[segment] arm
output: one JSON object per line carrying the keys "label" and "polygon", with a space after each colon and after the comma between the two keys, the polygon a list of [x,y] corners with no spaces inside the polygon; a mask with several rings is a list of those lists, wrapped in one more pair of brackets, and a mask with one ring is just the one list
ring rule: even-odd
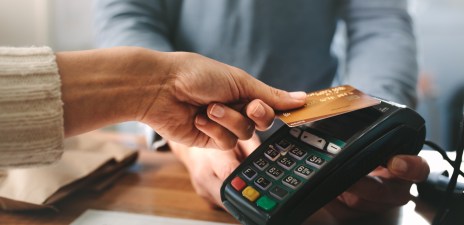
{"label": "arm", "polygon": [[175,0],[162,1],[142,0],[95,0],[94,5],[95,18],[94,22],[96,30],[97,40],[98,47],[129,46],[138,46],[161,51],[174,51],[173,47],[169,39],[172,35],[172,29],[175,24],[175,19],[167,16],[174,15],[174,11],[180,3]]}
{"label": "arm", "polygon": [[341,8],[341,15],[347,26],[348,44],[345,76],[342,83],[348,83],[372,95],[380,97],[414,107],[416,102],[416,95],[415,91],[418,69],[416,58],[416,46],[410,17],[407,11],[407,0],[372,0],[368,1],[360,0],[346,0]]}
{"label": "arm", "polygon": [[148,110],[144,104],[149,105],[153,103],[145,96],[149,96],[154,99],[158,98],[159,90],[163,89],[168,79],[170,56],[157,52],[151,52],[136,48],[123,47],[119,48],[56,53],[56,60],[62,84],[62,97],[63,103],[65,136],[72,136],[112,124],[127,121],[141,120],[142,116],[140,113]]}
{"label": "arm", "polygon": [[[174,36],[172,29],[174,29],[177,15],[175,11],[180,3],[176,0],[170,0],[166,1],[162,0],[94,0],[94,22],[96,33],[97,46],[102,47],[125,46],[138,46],[160,51],[171,52],[175,50],[169,38]],[[147,134],[147,142],[150,147],[153,143],[153,131]],[[171,16],[170,20],[167,15]]]}
{"label": "arm", "polygon": [[[54,162],[61,155],[63,137],[74,135],[119,122],[134,120],[148,124],[161,134],[177,142],[191,146],[208,147],[227,149],[233,148],[238,139],[247,139],[253,134],[254,126],[253,121],[226,105],[231,104],[247,105],[252,99],[262,99],[263,104],[282,110],[302,106],[306,96],[305,92],[290,93],[272,88],[253,78],[240,69],[191,53],[166,53],[131,47],[55,53],[57,58],[49,48],[0,49],[0,108],[0,166],[21,166]],[[222,108],[222,115],[216,111]]]}
{"label": "arm", "polygon": [[255,127],[253,122],[236,110],[226,105],[247,105],[252,99],[259,98],[269,110],[278,109],[299,107],[303,104],[306,96],[304,92],[293,94],[271,88],[241,70],[196,54],[179,52],[167,53],[132,47],[120,47],[116,48],[74,52],[57,53],[57,61],[63,85],[65,134],[72,135],[88,131],[103,126],[125,121],[138,121],[149,125],[161,135],[186,145],[230,149],[235,146],[237,139],[247,139],[251,137]]}

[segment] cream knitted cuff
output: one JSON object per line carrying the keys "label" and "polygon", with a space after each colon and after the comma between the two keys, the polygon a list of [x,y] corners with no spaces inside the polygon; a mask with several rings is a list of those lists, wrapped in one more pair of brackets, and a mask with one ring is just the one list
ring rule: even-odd
{"label": "cream knitted cuff", "polygon": [[64,134],[63,119],[63,113],[61,97],[61,83],[55,58],[53,51],[47,47],[15,48],[0,47],[0,167],[18,167],[31,166],[39,164],[46,164],[56,161],[62,155]]}

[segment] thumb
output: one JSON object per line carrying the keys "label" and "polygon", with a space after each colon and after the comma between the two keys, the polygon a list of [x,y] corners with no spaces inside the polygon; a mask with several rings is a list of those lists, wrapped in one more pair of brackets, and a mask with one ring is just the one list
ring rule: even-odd
{"label": "thumb", "polygon": [[427,177],[430,171],[428,163],[422,158],[418,156],[398,155],[391,158],[387,164],[389,171],[396,176],[400,178],[408,181],[417,182],[424,181]]}
{"label": "thumb", "polygon": [[239,83],[240,85],[239,89],[240,89],[244,96],[240,96],[245,99],[259,99],[263,101],[274,109],[279,110],[286,110],[295,108],[303,106],[305,104],[306,96],[306,92],[289,92],[272,87],[260,81],[245,73],[245,74],[242,73],[241,79]]}

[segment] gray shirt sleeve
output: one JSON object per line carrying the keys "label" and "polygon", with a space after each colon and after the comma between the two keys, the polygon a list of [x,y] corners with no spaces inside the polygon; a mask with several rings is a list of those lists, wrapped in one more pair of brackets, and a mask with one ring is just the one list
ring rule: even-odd
{"label": "gray shirt sleeve", "polygon": [[97,47],[128,46],[138,46],[163,51],[174,51],[169,39],[172,35],[171,26],[172,22],[167,15],[170,9],[169,5],[164,1],[136,0],[95,0],[93,9],[95,13],[94,22],[96,31]]}
{"label": "gray shirt sleeve", "polygon": [[346,64],[346,70],[342,78],[342,83],[350,84],[369,94],[414,107],[416,103],[416,86],[418,69],[416,44],[412,26],[412,22],[407,10],[407,0],[347,0],[343,2],[341,9],[341,17],[346,22],[348,43],[347,47]]}

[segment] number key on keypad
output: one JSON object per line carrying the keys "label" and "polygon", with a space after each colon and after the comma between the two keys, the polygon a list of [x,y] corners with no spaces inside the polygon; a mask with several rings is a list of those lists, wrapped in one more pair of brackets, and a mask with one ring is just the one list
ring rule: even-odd
{"label": "number key on keypad", "polygon": [[314,170],[310,168],[303,165],[298,166],[294,171],[295,173],[296,174],[306,179],[307,179],[312,175],[313,171]]}
{"label": "number key on keypad", "polygon": [[256,185],[263,190],[265,190],[269,188],[271,184],[271,182],[263,177],[260,177],[256,179],[255,182]]}
{"label": "number key on keypad", "polygon": [[321,157],[314,154],[311,154],[306,160],[307,163],[315,166],[319,168],[326,163],[326,160]]}
{"label": "number key on keypad", "polygon": [[290,158],[288,157],[282,157],[282,158],[278,160],[278,164],[285,168],[285,169],[290,170],[294,165],[295,167],[296,162]]}
{"label": "number key on keypad", "polygon": [[269,164],[269,162],[263,158],[259,158],[255,160],[253,161],[255,162],[253,162],[256,167],[260,170],[264,170]]}
{"label": "number key on keypad", "polygon": [[265,155],[269,160],[274,161],[280,156],[280,153],[271,146],[269,146],[267,150],[266,150],[264,154],[265,154]]}
{"label": "number key on keypad", "polygon": [[270,167],[266,172],[268,175],[277,180],[278,179],[282,176],[284,172],[276,167],[274,166],[272,167]]}
{"label": "number key on keypad", "polygon": [[283,179],[282,182],[285,185],[293,189],[296,189],[301,183],[301,181],[293,176],[291,175],[289,175]]}
{"label": "number key on keypad", "polygon": [[290,153],[291,156],[299,160],[301,160],[307,153],[308,152],[304,151],[298,147],[297,148],[296,146],[292,148],[289,153]]}

